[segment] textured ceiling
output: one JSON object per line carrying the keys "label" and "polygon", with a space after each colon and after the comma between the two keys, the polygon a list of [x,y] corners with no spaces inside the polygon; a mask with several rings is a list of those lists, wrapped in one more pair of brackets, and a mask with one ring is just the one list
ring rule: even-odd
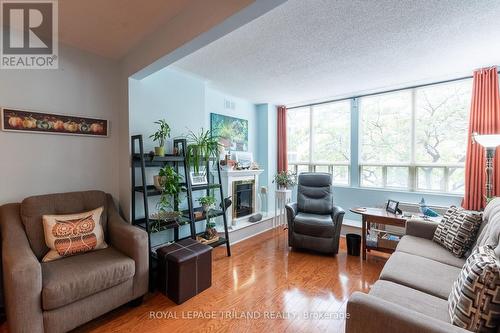
{"label": "textured ceiling", "polygon": [[500,0],[422,0],[418,1],[398,0],[313,0],[290,0],[284,4],[255,20],[177,62],[174,66],[204,78],[212,85],[236,96],[245,98],[257,103],[281,103],[289,105],[424,82],[470,74],[474,68],[500,64]]}
{"label": "textured ceiling", "polygon": [[64,0],[59,2],[59,40],[63,43],[103,56],[116,59],[122,58],[143,39],[172,19],[193,2],[193,0],[82,0]]}

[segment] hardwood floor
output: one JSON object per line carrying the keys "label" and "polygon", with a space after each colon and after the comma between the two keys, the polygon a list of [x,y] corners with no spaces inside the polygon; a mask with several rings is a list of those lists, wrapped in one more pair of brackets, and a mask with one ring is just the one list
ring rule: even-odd
{"label": "hardwood floor", "polygon": [[[148,295],[141,306],[134,308],[124,306],[93,321],[79,328],[74,332],[274,332],[316,332],[322,330],[333,332],[344,332],[344,320],[335,318],[344,314],[347,299],[353,291],[367,291],[376,280],[388,256],[383,254],[371,255],[364,262],[358,257],[346,256],[345,238],[341,238],[341,249],[336,257],[320,255],[314,253],[288,250],[286,232],[277,228],[232,246],[233,257],[225,257],[225,248],[221,247],[214,250],[212,287],[181,305],[177,305],[160,293]],[[329,318],[307,318],[304,316],[319,316],[322,314]]]}

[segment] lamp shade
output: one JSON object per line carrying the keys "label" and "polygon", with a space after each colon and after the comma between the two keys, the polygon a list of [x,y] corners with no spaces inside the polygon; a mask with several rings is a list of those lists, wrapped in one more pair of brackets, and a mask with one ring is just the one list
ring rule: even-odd
{"label": "lamp shade", "polygon": [[476,133],[472,136],[477,143],[486,148],[494,148],[498,146],[500,146],[500,134],[494,134],[480,135]]}

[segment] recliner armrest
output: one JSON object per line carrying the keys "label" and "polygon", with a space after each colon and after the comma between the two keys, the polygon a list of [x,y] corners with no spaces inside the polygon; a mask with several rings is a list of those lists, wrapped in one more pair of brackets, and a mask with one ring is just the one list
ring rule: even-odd
{"label": "recliner armrest", "polygon": [[419,220],[407,220],[406,223],[405,234],[413,236],[427,239],[432,240],[436,229],[438,225],[438,223]]}
{"label": "recliner armrest", "polygon": [[297,205],[297,203],[296,202],[292,203],[286,204],[285,208],[286,208],[288,218],[290,219],[290,216],[293,220],[297,214],[298,210]]}
{"label": "recliner armrest", "polygon": [[332,216],[332,220],[335,222],[340,221],[338,222],[342,223],[342,220],[345,213],[344,209],[342,207],[333,205],[333,209],[331,215]]}
{"label": "recliner armrest", "polygon": [[359,292],[355,292],[350,297],[347,304],[346,315],[346,333],[363,333],[367,332],[374,333],[398,332],[413,333],[466,333],[470,332],[444,321],[439,320],[371,295]]}

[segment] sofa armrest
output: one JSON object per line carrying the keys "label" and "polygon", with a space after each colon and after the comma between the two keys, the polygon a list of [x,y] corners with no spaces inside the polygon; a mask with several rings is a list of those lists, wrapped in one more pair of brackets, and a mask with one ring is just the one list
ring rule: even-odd
{"label": "sofa armrest", "polygon": [[9,332],[44,332],[41,295],[42,289],[42,276],[41,265],[31,248],[22,223],[20,215],[20,204],[8,204],[0,207],[0,226],[2,238],[2,262],[7,321],[8,320]]}
{"label": "sofa armrest", "polygon": [[110,243],[113,247],[134,260],[135,264],[134,289],[134,298],[138,298],[148,292],[149,264],[149,253],[148,236],[146,232],[128,223],[120,216],[111,196],[107,194],[108,220],[108,231]]}
{"label": "sofa armrest", "polygon": [[386,301],[375,296],[359,292],[355,292],[351,296],[347,304],[346,317],[346,333],[363,333],[367,332],[374,333],[398,332],[413,333],[470,333],[470,332],[446,322],[425,315],[420,313]]}
{"label": "sofa armrest", "polygon": [[438,223],[419,220],[408,220],[406,223],[406,227],[405,234],[413,236],[427,239],[432,240],[436,229],[438,225]]}

